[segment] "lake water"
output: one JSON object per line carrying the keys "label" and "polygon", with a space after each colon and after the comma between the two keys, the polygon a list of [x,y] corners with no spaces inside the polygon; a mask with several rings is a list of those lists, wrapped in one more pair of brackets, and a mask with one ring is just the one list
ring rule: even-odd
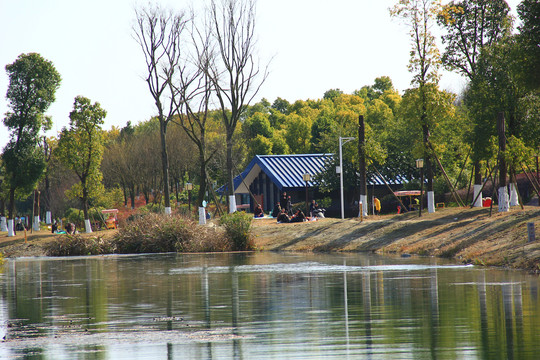
{"label": "lake water", "polygon": [[540,355],[540,321],[539,278],[519,272],[465,266],[433,259],[389,258],[363,254],[295,254],[255,253],[247,254],[118,256],[66,258],[43,258],[8,260],[0,276],[0,348],[0,359],[341,359],[538,359]]}

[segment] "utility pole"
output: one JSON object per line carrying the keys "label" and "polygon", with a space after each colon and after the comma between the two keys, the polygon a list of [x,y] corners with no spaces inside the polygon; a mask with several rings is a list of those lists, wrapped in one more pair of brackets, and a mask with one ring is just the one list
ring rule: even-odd
{"label": "utility pole", "polygon": [[358,144],[359,166],[360,198],[359,200],[361,205],[359,217],[368,215],[367,211],[368,207],[367,190],[366,158],[365,147],[365,128],[364,119],[363,115],[359,115],[358,136]]}

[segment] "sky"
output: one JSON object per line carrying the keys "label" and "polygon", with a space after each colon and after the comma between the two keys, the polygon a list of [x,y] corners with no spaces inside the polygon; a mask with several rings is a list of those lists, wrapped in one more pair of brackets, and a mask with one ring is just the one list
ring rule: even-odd
{"label": "sky", "polygon": [[[99,103],[107,112],[104,128],[123,127],[129,120],[134,124],[147,120],[156,113],[155,106],[144,79],[145,73],[144,55],[133,37],[134,8],[147,3],[133,0],[0,0],[0,113],[2,118],[9,108],[5,96],[9,82],[4,66],[13,63],[21,53],[37,52],[52,62],[62,77],[62,83],[56,94],[56,100],[47,111],[53,121],[53,128],[44,135],[55,136],[69,124],[69,116],[75,97],[81,95]],[[407,70],[410,46],[406,25],[396,19],[391,19],[388,10],[397,0],[257,0],[257,54],[262,64],[269,64],[269,75],[253,102],[265,98],[272,102],[278,97],[293,102],[297,100],[320,99],[326,90],[338,88],[346,93],[351,93],[365,85],[372,85],[376,77],[389,76],[400,93],[410,87],[411,75]],[[466,82],[456,74],[444,72],[440,84],[443,89],[459,93]],[[153,0],[167,7],[180,10],[191,6],[192,0]],[[10,137],[6,128],[0,122],[0,148],[4,147]],[[519,0],[508,0],[514,16]],[[193,0],[200,4],[203,0]]]}

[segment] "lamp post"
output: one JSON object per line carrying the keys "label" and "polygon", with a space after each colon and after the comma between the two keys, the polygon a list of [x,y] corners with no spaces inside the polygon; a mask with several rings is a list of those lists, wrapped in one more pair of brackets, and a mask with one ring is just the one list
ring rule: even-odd
{"label": "lamp post", "polygon": [[191,190],[193,190],[193,184],[191,183],[186,183],[186,189],[188,192],[188,206],[190,213],[191,211]]}
{"label": "lamp post", "polygon": [[342,154],[342,146],[348,142],[355,139],[354,137],[339,137],[339,159],[340,163],[338,171],[337,171],[340,175],[340,189],[341,211],[341,219],[344,219],[344,204],[343,183],[343,175]]}
{"label": "lamp post", "polygon": [[421,177],[421,182],[420,187],[421,185],[421,190],[419,208],[419,217],[421,217],[423,200],[423,193],[424,175],[423,170],[424,164],[424,160],[422,159],[417,159],[416,162],[416,167],[420,169]]}
{"label": "lamp post", "polygon": [[306,204],[306,217],[309,211],[308,202],[308,182],[311,181],[311,176],[310,174],[306,172],[307,173],[303,174],[303,179],[305,183],[306,195],[306,200],[305,198]]}

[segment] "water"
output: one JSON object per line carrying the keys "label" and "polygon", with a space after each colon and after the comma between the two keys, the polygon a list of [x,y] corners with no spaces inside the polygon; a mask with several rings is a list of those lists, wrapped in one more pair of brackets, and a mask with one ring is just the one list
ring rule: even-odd
{"label": "water", "polygon": [[540,303],[538,295],[539,278],[515,271],[506,271],[458,265],[433,259],[389,258],[359,254],[290,254],[258,253],[246,254],[120,256],[9,260],[0,276],[0,342],[0,359],[439,359],[537,359],[540,352]]}

